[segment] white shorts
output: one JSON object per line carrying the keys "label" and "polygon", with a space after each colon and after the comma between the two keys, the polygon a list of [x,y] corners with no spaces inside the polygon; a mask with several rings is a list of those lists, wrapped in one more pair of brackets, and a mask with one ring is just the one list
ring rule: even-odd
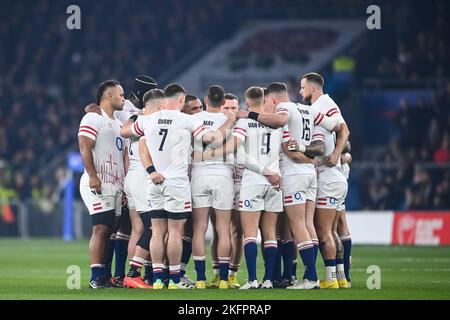
{"label": "white shorts", "polygon": [[331,180],[322,179],[319,175],[318,184],[317,195],[316,208],[335,209],[338,211],[342,210],[347,192],[348,188],[348,184],[344,177],[341,179],[335,179]]}
{"label": "white shorts", "polygon": [[345,209],[345,202],[348,191],[348,183],[345,191],[345,195],[343,201],[337,205],[336,211],[341,212],[341,211],[345,211],[346,207]]}
{"label": "white shorts", "polygon": [[282,191],[276,191],[274,187],[270,185],[264,185],[248,186],[242,185],[240,193],[239,208],[240,211],[258,211],[279,212],[283,212]]}
{"label": "white shorts", "polygon": [[194,208],[201,208],[210,207],[221,210],[233,210],[234,194],[233,178],[220,175],[196,175],[192,177],[191,182],[193,205]]}
{"label": "white shorts", "polygon": [[188,177],[184,178],[179,178],[167,179],[161,184],[156,185],[149,180],[149,183],[147,187],[147,197],[150,211],[159,210],[163,210],[171,212],[191,212],[192,208],[191,201],[191,189]]}
{"label": "white shorts", "polygon": [[282,177],[282,182],[283,200],[284,206],[291,206],[301,204],[305,204],[307,199],[308,200],[316,202],[317,184],[317,177],[315,173],[310,174],[292,175]]}
{"label": "white shorts", "polygon": [[147,200],[147,177],[148,175],[146,171],[132,170],[127,173],[124,182],[124,191],[127,197],[129,209],[136,209],[137,213],[146,212],[150,210]]}
{"label": "white shorts", "polygon": [[80,194],[86,207],[88,208],[90,215],[92,215],[103,212],[114,210],[117,217],[121,215],[122,202],[122,198],[123,192],[117,188],[113,185],[108,183],[102,183],[101,188],[101,194],[94,194],[91,190],[89,183],[89,177],[87,173],[83,173],[80,180]]}
{"label": "white shorts", "polygon": [[239,211],[240,209],[239,203],[241,184],[235,184],[234,187],[234,198],[233,209]]}

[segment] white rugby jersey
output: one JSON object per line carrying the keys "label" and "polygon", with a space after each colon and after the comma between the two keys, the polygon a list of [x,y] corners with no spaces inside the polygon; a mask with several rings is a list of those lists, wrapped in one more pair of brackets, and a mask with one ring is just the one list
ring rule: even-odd
{"label": "white rugby jersey", "polygon": [[[276,107],[276,114],[287,114],[289,118],[287,124],[289,128],[290,136],[300,143],[302,143],[306,146],[310,145],[312,141],[319,140],[324,141],[324,136],[317,128],[317,126],[321,126],[331,131],[334,128],[336,121],[324,116],[323,114],[314,109],[302,104],[296,104],[292,102],[287,102],[281,103]],[[306,173],[313,174],[316,172],[313,164],[298,164],[283,153],[280,164],[283,175],[294,175]]]}
{"label": "white rugby jersey", "polygon": [[[320,160],[317,166],[318,173],[325,171],[333,171],[337,170],[340,174],[341,162],[339,157],[337,166],[331,167],[326,166],[324,162],[324,158],[329,155],[334,151],[336,143],[336,133],[325,129],[319,126],[318,130],[322,133],[324,137],[325,149],[324,156]],[[311,108],[329,117],[334,117],[338,119],[338,124],[345,123],[345,121],[342,116],[339,108],[333,100],[327,94],[320,97],[311,106]]]}
{"label": "white rugby jersey", "polygon": [[125,144],[123,139],[120,135],[121,123],[118,119],[112,119],[102,109],[102,115],[95,113],[87,113],[82,119],[79,127],[78,136],[85,136],[95,141],[94,148],[92,149],[95,169],[98,177],[103,184],[111,184],[123,191],[124,170],[123,155]]}
{"label": "white rugby jersey", "polygon": [[[129,167],[128,171],[134,170],[145,171],[140,159],[139,148],[139,138],[133,137],[129,139],[127,145],[128,147]],[[123,123],[124,122],[134,115],[143,115],[143,110],[136,108],[132,102],[127,99],[124,105],[123,110],[114,112],[114,116],[118,119]]]}
{"label": "white rugby jersey", "polygon": [[[206,160],[201,162],[197,162],[193,164],[192,172],[192,176],[197,175],[204,174],[223,175],[232,178],[232,166],[234,162],[234,157],[232,153],[228,153],[225,157],[218,157],[212,160]],[[204,111],[194,114],[193,117],[200,121],[204,127],[212,131],[215,131],[223,125],[228,119],[226,115],[222,113],[213,113]],[[211,148],[209,144],[205,144],[200,141],[194,139],[194,151],[202,152]]]}
{"label": "white rugby jersey", "polygon": [[[282,128],[274,129],[252,119],[239,119],[236,124],[232,134],[244,142],[244,147],[245,151],[249,156],[254,158],[259,164],[264,166],[276,173],[281,174],[279,166],[281,145],[284,142],[290,140],[289,132],[287,126]],[[242,179],[242,184],[249,185],[270,185],[267,179],[262,175],[245,168]]]}
{"label": "white rugby jersey", "polygon": [[188,115],[176,110],[162,110],[152,114],[139,117],[131,127],[133,134],[138,137],[145,135],[148,149],[152,158],[155,169],[167,179],[181,177],[188,177],[188,166],[192,151],[191,140],[192,135],[197,140],[201,141],[203,136],[208,130],[203,126],[202,122],[190,115]]}

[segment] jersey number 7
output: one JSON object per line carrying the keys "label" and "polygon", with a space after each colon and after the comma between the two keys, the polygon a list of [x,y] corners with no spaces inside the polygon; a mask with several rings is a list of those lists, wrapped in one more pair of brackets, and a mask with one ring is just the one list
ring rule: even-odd
{"label": "jersey number 7", "polygon": [[159,135],[162,135],[163,136],[162,139],[159,149],[159,151],[163,151],[164,144],[168,133],[168,129],[160,129]]}

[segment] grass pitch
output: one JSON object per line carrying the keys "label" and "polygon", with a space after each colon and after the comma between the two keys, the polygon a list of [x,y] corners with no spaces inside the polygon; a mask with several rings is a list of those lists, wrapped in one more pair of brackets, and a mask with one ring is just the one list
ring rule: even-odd
{"label": "grass pitch", "polygon": [[[154,290],[122,289],[92,290],[88,288],[88,280],[90,276],[87,241],[79,241],[67,243],[57,240],[0,240],[0,299],[68,299],[73,300],[118,299],[209,300],[283,300],[327,299],[450,299],[450,247],[399,247],[377,246],[353,246],[351,268],[352,288],[344,290],[316,290],[308,291],[275,289],[271,290],[219,290],[215,289],[199,290]],[[78,265],[81,270],[81,289],[69,290],[66,285],[69,276],[66,272],[70,265]],[[381,290],[371,290],[367,289],[367,282],[371,274],[366,272],[370,265],[379,265],[381,272]],[[238,276],[240,283],[245,283],[247,275],[244,258]],[[261,279],[263,274],[263,264],[260,251],[258,257],[258,278]],[[319,254],[317,266],[319,277],[324,277],[324,267]],[[195,280],[195,272],[191,258],[188,268],[188,275]],[[207,276],[209,281],[212,273],[209,256],[206,264],[209,266]],[[301,265],[296,273],[301,276],[303,271]]]}

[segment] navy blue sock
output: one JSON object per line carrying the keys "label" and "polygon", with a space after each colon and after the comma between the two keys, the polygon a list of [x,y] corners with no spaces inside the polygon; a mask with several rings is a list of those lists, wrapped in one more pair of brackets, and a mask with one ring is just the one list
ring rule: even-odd
{"label": "navy blue sock", "polygon": [[162,280],[165,286],[167,287],[169,282],[170,275],[169,266],[165,265],[164,264],[163,272],[163,276]]}
{"label": "navy blue sock", "polygon": [[307,243],[301,248],[299,248],[299,253],[305,268],[303,279],[307,279],[311,281],[316,281],[319,279],[318,278],[315,265],[314,256],[314,247],[311,242],[310,244],[309,242],[309,247]]}
{"label": "navy blue sock", "polygon": [[282,279],[281,265],[282,255],[282,245],[281,241],[278,240],[277,243],[278,248],[277,253],[275,260],[275,262],[273,274],[273,280],[276,281],[281,281]]}
{"label": "navy blue sock", "polygon": [[144,274],[144,279],[149,280],[151,281],[149,282],[153,282],[153,270],[152,265],[150,261],[146,261],[144,264],[145,273]]}
{"label": "navy blue sock", "polygon": [[170,280],[171,280],[175,283],[179,283],[180,281],[180,266],[178,265],[174,266],[170,266]]}
{"label": "navy blue sock", "polygon": [[295,260],[293,261],[292,270],[292,276],[296,278],[298,277],[296,276],[297,270],[297,260]]}
{"label": "navy blue sock", "polygon": [[96,266],[91,266],[91,281],[96,281],[100,280],[104,278],[105,269],[103,266],[95,265]]}
{"label": "navy blue sock", "polygon": [[282,245],[283,270],[283,279],[287,279],[290,280],[291,278],[293,261],[295,257],[294,254],[296,254],[293,241],[291,239],[290,241],[284,242]]}
{"label": "navy blue sock", "polygon": [[128,253],[128,240],[118,239],[116,239],[115,244],[115,251],[114,249],[115,257],[115,269],[114,276],[117,277],[123,278],[125,275],[125,270]]}
{"label": "navy blue sock", "polygon": [[115,248],[115,239],[110,239],[108,242],[108,243],[104,260],[104,266],[105,264],[104,271],[104,275],[106,279],[110,279],[112,276],[111,270],[112,266],[112,262]]}
{"label": "navy blue sock", "polygon": [[350,239],[342,240],[342,242],[344,249],[344,270],[347,281],[350,281],[350,259],[352,246],[352,242],[351,237]]}
{"label": "navy blue sock", "polygon": [[194,256],[194,262],[195,268],[197,275],[197,281],[205,281],[206,279],[206,260],[205,262],[206,257],[204,256],[202,256],[198,257]]}
{"label": "navy blue sock", "polygon": [[188,265],[192,252],[192,239],[191,241],[185,240],[187,239],[183,237],[182,244],[183,245],[182,252],[181,263],[183,263],[186,265]]}
{"label": "navy blue sock", "polygon": [[263,280],[268,280],[273,281],[273,273],[275,265],[275,261],[277,256],[278,247],[277,246],[277,242],[275,241],[270,241],[270,240],[264,242],[264,252],[265,268],[265,272]]}
{"label": "navy blue sock", "polygon": [[252,281],[257,280],[256,272],[257,250],[258,252],[256,241],[258,240],[255,238],[245,238],[244,241],[244,252],[247,266],[248,276],[248,281]]}
{"label": "navy blue sock", "polygon": [[231,257],[218,257],[219,264],[219,268],[220,280],[228,281],[228,273],[230,262]]}

